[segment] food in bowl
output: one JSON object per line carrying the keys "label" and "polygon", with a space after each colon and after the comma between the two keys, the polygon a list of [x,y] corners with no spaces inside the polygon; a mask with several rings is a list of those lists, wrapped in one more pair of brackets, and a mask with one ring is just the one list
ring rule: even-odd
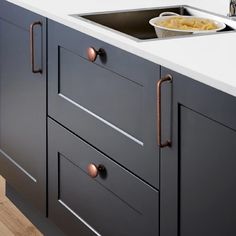
{"label": "food in bowl", "polygon": [[217,24],[213,21],[209,19],[196,18],[192,17],[188,17],[174,16],[176,17],[172,17],[161,20],[155,23],[158,27],[159,26],[171,29],[182,30],[202,31],[207,30],[214,30],[218,29],[218,28]]}
{"label": "food in bowl", "polygon": [[180,36],[184,35],[197,34],[212,33],[223,30],[226,26],[223,22],[216,21],[211,19],[194,16],[188,16],[182,15],[184,16],[171,12],[163,12],[165,13],[161,13],[159,17],[156,17],[149,20],[149,23],[154,27],[156,34],[158,38],[162,38]]}

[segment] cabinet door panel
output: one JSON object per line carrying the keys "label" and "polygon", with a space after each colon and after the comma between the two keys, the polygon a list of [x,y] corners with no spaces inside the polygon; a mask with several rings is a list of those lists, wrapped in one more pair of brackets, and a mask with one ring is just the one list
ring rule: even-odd
{"label": "cabinet door panel", "polygon": [[235,184],[236,174],[236,160],[235,156],[236,150],[236,132],[195,112],[181,106],[180,111],[180,133],[181,131],[179,162],[180,171],[179,176],[179,191],[180,197],[179,201],[180,205],[180,236],[186,236],[190,235],[194,236],[203,235],[201,236],[214,235],[220,236],[223,235],[235,235],[236,231],[236,226],[234,220],[236,217],[236,206],[235,202],[236,196]]}
{"label": "cabinet door panel", "polygon": [[[236,102],[235,98],[208,86],[192,80],[179,74],[163,68],[162,75],[169,73],[173,75],[173,98],[171,102],[173,110],[172,125],[172,146],[170,147],[161,149],[161,208],[160,231],[162,235],[167,236],[206,236],[211,235],[218,236],[227,235],[232,236],[236,234],[236,229],[234,220],[236,216],[236,205],[235,201],[236,195],[235,185],[236,175],[236,161],[235,157],[236,149],[236,137],[235,106]],[[163,112],[163,119],[168,119],[170,114]]]}
{"label": "cabinet door panel", "polygon": [[[48,92],[49,104],[48,108],[49,116],[57,121],[101,150],[105,152],[113,159],[153,186],[158,188],[159,184],[159,151],[156,136],[156,104],[157,100],[156,95],[156,84],[159,78],[159,66],[100,41],[79,32],[53,22],[49,20],[49,69]],[[106,63],[101,61],[93,63],[89,62],[83,53],[91,45],[95,45],[96,48],[103,48],[107,54]],[[124,61],[128,65],[124,68]]]}
{"label": "cabinet door panel", "polygon": [[[158,214],[159,204],[158,191],[153,189],[137,178],[109,159],[104,155],[53,121],[49,120],[49,217],[62,227],[69,235],[74,235],[77,233],[81,235],[112,235],[117,236],[140,235],[158,235]],[[91,163],[104,166],[107,171],[93,179],[87,173],[87,165]]]}
{"label": "cabinet door panel", "polygon": [[45,207],[46,149],[46,74],[44,69],[42,74],[33,74],[31,71],[30,45],[29,22],[42,21],[43,27],[35,27],[35,58],[36,66],[42,66],[45,70],[45,32],[46,22],[42,17],[15,6],[5,1],[0,1],[0,15],[5,18],[0,19],[0,174],[4,176],[11,185],[26,198],[39,208],[40,210],[45,211]]}

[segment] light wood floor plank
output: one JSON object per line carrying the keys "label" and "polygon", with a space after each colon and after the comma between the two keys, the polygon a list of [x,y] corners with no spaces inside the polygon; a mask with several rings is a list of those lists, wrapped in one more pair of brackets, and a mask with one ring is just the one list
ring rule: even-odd
{"label": "light wood floor plank", "polygon": [[0,199],[3,197],[5,197],[5,180],[1,175],[0,177]]}
{"label": "light wood floor plank", "polygon": [[0,220],[0,235],[9,236],[16,236],[3,224]]}
{"label": "light wood floor plank", "polygon": [[5,195],[5,181],[1,176],[0,178],[0,235],[3,236],[43,236],[37,228],[19,211],[16,207]]}

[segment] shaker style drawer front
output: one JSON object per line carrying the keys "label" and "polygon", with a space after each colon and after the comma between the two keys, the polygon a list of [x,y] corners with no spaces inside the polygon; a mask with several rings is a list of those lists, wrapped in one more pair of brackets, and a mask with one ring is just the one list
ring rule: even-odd
{"label": "shaker style drawer front", "polygon": [[49,181],[49,217],[63,228],[70,235],[75,235],[78,231],[81,235],[107,235],[120,236],[140,235],[158,236],[158,209],[159,211],[158,191],[153,189],[118,165],[109,159],[104,155],[65,129],[55,122],[49,119]]}
{"label": "shaker style drawer front", "polygon": [[[153,64],[105,43],[101,42],[79,32],[53,22],[49,20],[49,74],[48,87],[49,101],[48,112],[51,117],[110,156],[110,157],[153,186],[157,188],[159,182],[158,175],[159,164],[158,148],[156,137],[156,85],[159,75],[159,66]],[[98,59],[93,63],[87,59],[85,53],[90,44],[103,48],[106,52],[106,63]],[[127,61],[124,67],[124,61]]]}

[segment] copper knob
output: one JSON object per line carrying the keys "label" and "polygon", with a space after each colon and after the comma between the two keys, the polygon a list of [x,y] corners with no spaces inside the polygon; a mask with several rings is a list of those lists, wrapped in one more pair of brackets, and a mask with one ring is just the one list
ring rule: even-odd
{"label": "copper knob", "polygon": [[100,52],[101,53],[99,49],[98,51],[92,47],[89,47],[87,50],[87,56],[89,61],[94,62],[96,59],[99,54],[100,56]]}
{"label": "copper knob", "polygon": [[91,163],[87,166],[87,170],[90,177],[95,178],[99,175],[97,174],[101,174],[105,171],[105,167],[102,165],[100,165],[96,166],[95,164]]}

